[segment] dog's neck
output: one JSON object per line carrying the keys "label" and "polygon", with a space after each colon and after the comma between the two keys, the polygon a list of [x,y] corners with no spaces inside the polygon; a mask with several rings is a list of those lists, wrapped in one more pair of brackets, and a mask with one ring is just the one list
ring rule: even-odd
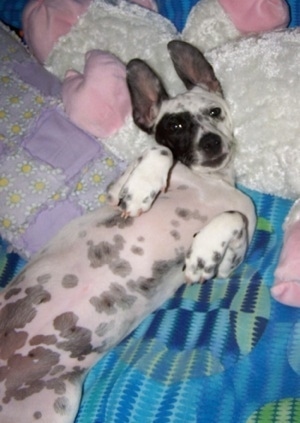
{"label": "dog's neck", "polygon": [[212,178],[217,180],[221,180],[227,183],[232,186],[236,185],[235,184],[235,174],[234,170],[232,166],[228,166],[228,167],[215,171],[208,172],[199,174],[204,177],[206,176],[211,179]]}

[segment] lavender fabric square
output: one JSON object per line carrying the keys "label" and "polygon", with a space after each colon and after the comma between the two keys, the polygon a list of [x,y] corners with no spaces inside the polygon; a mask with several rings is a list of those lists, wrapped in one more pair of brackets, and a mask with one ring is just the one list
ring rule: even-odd
{"label": "lavender fabric square", "polygon": [[118,159],[102,141],[93,137],[70,122],[63,110],[60,98],[60,82],[37,64],[17,38],[7,28],[0,24],[0,75],[1,85],[0,108],[0,236],[8,242],[10,247],[27,259],[35,253],[68,222],[76,217],[101,207],[106,201],[106,187],[124,171],[126,164]]}
{"label": "lavender fabric square", "polygon": [[52,166],[63,170],[67,178],[70,179],[80,171],[82,167],[86,165],[91,159],[100,153],[100,145],[93,139],[73,124],[67,118],[58,108],[44,110],[27,138],[25,138],[23,145],[28,152],[34,157],[43,161]]}

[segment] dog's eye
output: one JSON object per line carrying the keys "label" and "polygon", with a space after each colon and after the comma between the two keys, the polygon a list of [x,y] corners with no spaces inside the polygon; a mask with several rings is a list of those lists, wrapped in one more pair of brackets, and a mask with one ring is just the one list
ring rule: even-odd
{"label": "dog's eye", "polygon": [[216,118],[220,117],[222,111],[220,107],[215,107],[209,110],[209,116],[213,118]]}
{"label": "dog's eye", "polygon": [[167,125],[169,130],[172,132],[179,132],[185,129],[186,124],[185,123],[184,119],[176,117],[171,117],[168,121]]}

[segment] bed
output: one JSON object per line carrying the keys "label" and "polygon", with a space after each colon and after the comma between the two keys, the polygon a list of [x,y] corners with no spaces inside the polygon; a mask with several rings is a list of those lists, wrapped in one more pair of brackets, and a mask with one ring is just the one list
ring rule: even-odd
{"label": "bed", "polygon": [[[172,422],[251,423],[295,423],[300,421],[300,308],[286,306],[274,300],[270,293],[283,242],[282,225],[293,201],[273,195],[269,195],[240,186],[254,201],[258,217],[257,229],[244,263],[226,281],[216,279],[203,285],[184,286],[158,310],[146,318],[138,328],[91,369],[85,381],[82,400],[76,423]],[[11,250],[9,240],[0,239],[0,287],[5,286],[22,268],[26,262],[21,256]],[[170,19],[181,29],[191,7],[196,1],[161,1],[157,2],[161,13]],[[296,1],[290,1],[292,19],[290,24],[296,27],[300,22],[300,9]],[[107,152],[96,152],[103,158]],[[112,171],[110,178],[116,176]]]}

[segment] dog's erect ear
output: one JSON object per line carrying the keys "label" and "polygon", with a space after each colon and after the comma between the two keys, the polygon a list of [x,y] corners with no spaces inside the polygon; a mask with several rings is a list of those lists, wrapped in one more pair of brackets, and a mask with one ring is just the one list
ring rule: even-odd
{"label": "dog's erect ear", "polygon": [[139,59],[132,59],[127,66],[127,82],[131,97],[133,112],[133,118],[136,125],[146,132],[151,133],[155,119],[159,111],[162,100],[169,98],[160,80],[153,70],[143,61]]}
{"label": "dog's erect ear", "polygon": [[212,67],[202,54],[197,48],[186,42],[178,40],[174,40],[168,43],[168,49],[176,71],[178,75],[189,90],[195,86],[201,84],[206,86],[211,91],[223,93],[221,87],[215,75]]}

